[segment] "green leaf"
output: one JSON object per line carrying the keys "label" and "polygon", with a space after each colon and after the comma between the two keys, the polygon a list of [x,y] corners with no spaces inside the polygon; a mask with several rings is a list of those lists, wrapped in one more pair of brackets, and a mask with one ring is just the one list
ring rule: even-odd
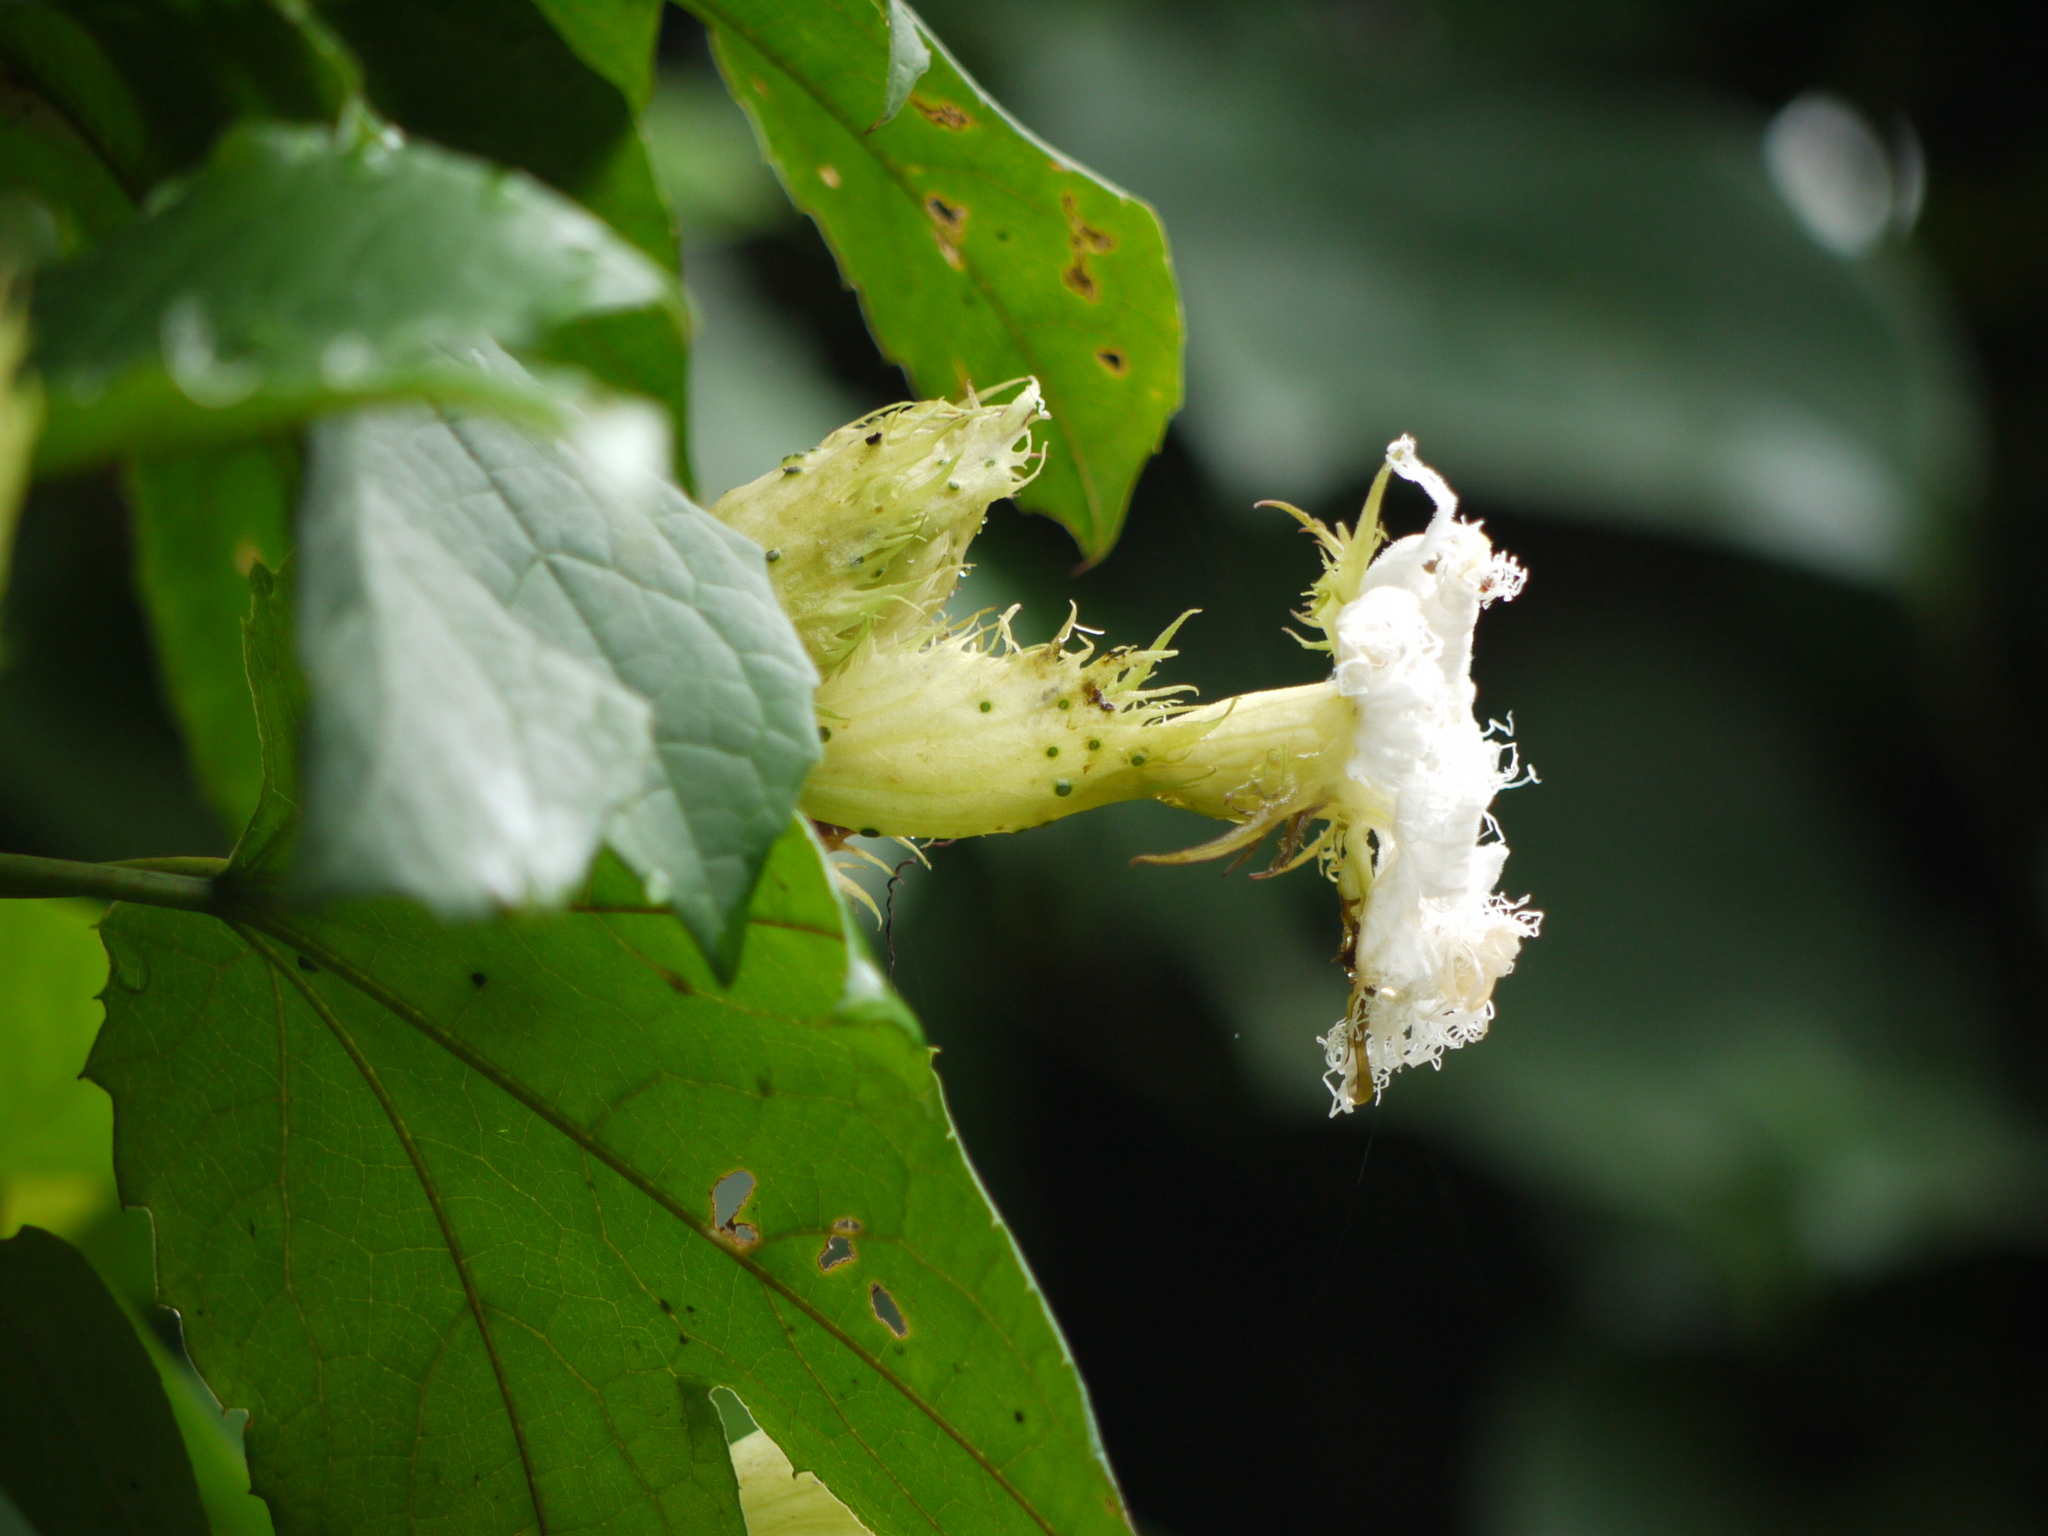
{"label": "green leaf", "polygon": [[0,603],[6,596],[15,530],[35,444],[43,419],[42,392],[34,380],[21,381],[17,373],[27,344],[26,328],[12,289],[12,272],[4,265],[8,253],[0,247]]}
{"label": "green leaf", "polygon": [[[662,72],[643,122],[656,175],[686,237],[727,241],[756,235],[790,222],[794,213],[775,176],[763,160],[748,121],[707,62],[703,68]],[[720,307],[706,303],[698,285],[702,246],[691,257],[690,286],[713,327],[719,322]],[[701,335],[692,335],[693,354],[702,344]]]}
{"label": "green leaf", "polygon": [[302,516],[302,650],[313,686],[306,856],[310,878],[331,890],[406,892],[450,913],[559,898],[582,875],[601,837],[609,840],[686,920],[725,970],[744,931],[737,919],[818,749],[811,699],[816,675],[768,583],[762,552],[652,476],[630,484],[576,448],[491,418],[447,418],[416,407],[330,419],[313,430]]}
{"label": "green leaf", "polygon": [[60,216],[60,249],[69,249],[120,228],[134,217],[133,203],[101,159],[42,97],[0,78],[0,189],[28,195]]}
{"label": "green leaf", "polygon": [[[672,275],[679,265],[677,231],[635,116],[651,95],[653,50],[660,6],[647,0],[466,0],[426,6],[414,0],[337,0],[322,11],[361,59],[370,97],[382,113],[407,130],[452,148],[518,168],[581,202]],[[582,323],[556,338],[549,355],[589,370],[609,385],[654,397],[672,412],[676,477],[686,485],[687,323],[681,307],[667,303]]]}
{"label": "green leaf", "polygon": [[271,441],[131,464],[127,477],[140,594],[151,621],[157,659],[201,784],[227,828],[243,827],[256,807],[264,780],[244,658],[243,625],[249,607],[250,575],[257,563],[280,568],[290,545],[290,504],[297,485],[298,455],[294,443]]}
{"label": "green leaf", "polygon": [[[334,0],[321,12],[360,59],[370,100],[397,126],[448,147],[521,169],[588,206],[667,269],[676,261],[675,234],[635,125],[635,102],[616,80],[591,67],[533,0],[461,0],[426,6],[410,0]],[[559,8],[582,13],[588,25],[574,29],[587,44],[596,45],[600,34],[629,34],[636,24],[626,13],[644,8],[602,3]],[[622,51],[605,49],[614,70],[630,76],[633,65]],[[640,72],[652,71],[651,33]],[[643,99],[652,82],[636,85],[632,95]]]}
{"label": "green leaf", "polygon": [[876,1532],[944,1529],[948,1536],[1103,1536],[1129,1532],[1076,1374],[1035,1287],[960,1151],[924,1046],[901,1022],[900,1004],[842,1006],[843,998],[887,996],[871,964],[849,956],[844,917],[815,844],[799,822],[781,842],[752,909],[745,965],[728,991],[678,924],[608,863],[581,911],[451,930],[396,902],[218,920],[122,906],[108,919],[110,1016],[89,1071],[115,1095],[122,1193],[155,1215],[164,1296],[182,1311],[193,1356],[225,1401],[250,1407],[250,1462],[282,1532],[370,1529],[411,1518],[473,1533],[598,1527],[620,1532],[709,1528],[717,1500],[695,1473],[701,1435],[687,1394],[709,1382],[732,1390],[763,1429]]}
{"label": "green leaf", "polygon": [[197,1379],[132,1308],[150,1304],[154,1286],[147,1215],[118,1210],[112,1161],[112,1108],[103,1090],[79,1077],[102,1018],[96,996],[106,983],[106,956],[96,931],[101,909],[84,901],[0,901],[0,1128],[0,1236],[31,1223],[79,1244],[121,1304],[157,1372],[184,1441],[215,1536],[262,1536],[268,1527],[261,1504],[251,1499],[237,1431],[231,1431]]}
{"label": "green leaf", "polygon": [[149,148],[143,106],[104,46],[80,18],[81,8],[21,0],[0,7],[0,54],[23,85],[40,93],[82,140],[101,157],[111,175],[130,193],[140,189]]}
{"label": "green leaf", "polygon": [[75,1236],[113,1204],[110,1156],[111,1119],[105,1095],[77,1078],[99,1025],[101,1009],[93,999],[105,979],[104,958],[93,930],[98,911],[83,901],[0,901],[0,1101],[0,1234],[27,1220]]}
{"label": "green leaf", "polygon": [[261,768],[261,792],[253,815],[230,856],[230,874],[241,878],[273,876],[287,861],[300,825],[298,744],[306,708],[306,683],[293,650],[292,607],[280,581],[260,563],[250,571],[251,603],[242,626],[247,683],[252,697]]}
{"label": "green leaf", "polygon": [[208,1536],[209,1528],[189,1459],[154,1367],[126,1317],[86,1260],[67,1244],[39,1228],[27,1227],[0,1245],[0,1485],[30,1522],[42,1531],[74,1536]]}
{"label": "green leaf", "polygon": [[536,6],[579,59],[620,91],[636,113],[645,110],[653,91],[655,50],[660,29],[664,0],[536,0]]}
{"label": "green leaf", "polygon": [[712,26],[720,66],[798,207],[815,219],[861,299],[877,342],[927,396],[949,395],[1030,374],[1039,378],[1051,413],[1046,467],[1019,502],[1063,522],[1092,562],[1108,552],[1119,532],[1133,486],[1181,398],[1181,322],[1163,231],[1150,208],[1070,162],[1017,125],[938,47],[907,112],[869,131],[886,102],[891,30],[874,4],[793,7],[768,0],[694,0],[690,8]]}
{"label": "green leaf", "polygon": [[341,402],[422,395],[559,420],[560,405],[531,380],[486,372],[451,354],[487,338],[520,347],[585,314],[676,302],[672,279],[585,214],[523,177],[386,134],[363,136],[274,127],[236,131],[178,199],[77,262],[43,275],[35,295],[36,357],[49,389],[49,419],[36,460],[44,472],[76,468],[116,454],[146,454],[260,436]]}
{"label": "green leaf", "polygon": [[191,0],[177,4],[136,4],[123,0],[15,0],[0,8],[0,51],[23,82],[44,94],[96,151],[129,195],[138,196],[169,176],[187,171],[205,157],[221,133],[240,117],[267,117],[309,122],[332,119],[352,88],[351,68],[317,26],[292,19],[293,6],[248,0]]}
{"label": "green leaf", "polygon": [[917,19],[904,0],[889,0],[888,13],[889,50],[885,100],[882,115],[872,127],[879,127],[894,119],[908,100],[911,91],[931,66],[931,53],[918,31]]}

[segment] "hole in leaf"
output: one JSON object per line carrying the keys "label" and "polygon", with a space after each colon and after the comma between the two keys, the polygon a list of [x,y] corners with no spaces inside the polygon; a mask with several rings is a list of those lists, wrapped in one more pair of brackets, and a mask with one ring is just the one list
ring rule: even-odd
{"label": "hole in leaf", "polygon": [[899,1339],[907,1337],[910,1327],[901,1310],[891,1294],[880,1283],[870,1284],[870,1295],[871,1307],[876,1318]]}
{"label": "hole in leaf", "polygon": [[731,1172],[720,1179],[713,1188],[714,1224],[728,1228],[754,1191],[756,1180],[749,1170],[739,1169]]}
{"label": "hole in leaf", "polygon": [[854,1262],[858,1256],[851,1241],[845,1236],[836,1234],[829,1237],[817,1259],[820,1270],[828,1272],[843,1265]]}
{"label": "hole in leaf", "polygon": [[731,1405],[745,1421],[747,1432],[736,1434],[722,1388],[713,1394],[731,1440],[729,1451],[746,1529],[750,1532],[810,1533],[820,1536],[870,1536],[870,1531],[811,1471],[796,1471],[788,1457],[766,1432],[755,1426],[735,1398]]}

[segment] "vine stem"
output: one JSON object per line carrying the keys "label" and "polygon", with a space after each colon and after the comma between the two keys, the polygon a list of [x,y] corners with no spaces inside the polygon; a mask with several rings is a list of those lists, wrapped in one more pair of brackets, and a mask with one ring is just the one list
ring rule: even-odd
{"label": "vine stem", "polygon": [[0,898],[83,897],[108,901],[126,901],[197,912],[217,912],[221,906],[213,880],[200,875],[117,864],[96,864],[0,852]]}

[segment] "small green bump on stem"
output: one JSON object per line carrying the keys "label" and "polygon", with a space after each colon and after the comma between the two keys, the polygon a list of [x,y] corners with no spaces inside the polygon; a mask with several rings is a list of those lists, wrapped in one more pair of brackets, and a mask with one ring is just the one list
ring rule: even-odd
{"label": "small green bump on stem", "polygon": [[1046,748],[1045,755],[1049,758],[1056,758],[1059,754],[1059,748],[1056,746],[1050,746]]}
{"label": "small green bump on stem", "polygon": [[987,700],[982,700],[979,705],[980,712],[987,713],[992,711],[992,702]]}
{"label": "small green bump on stem", "polygon": [[780,549],[768,549],[765,554],[766,561],[771,564],[778,562],[782,557],[782,553]]}
{"label": "small green bump on stem", "polygon": [[1071,781],[1064,779],[1054,780],[1054,791],[1057,796],[1064,797],[1070,795],[1073,787]]}
{"label": "small green bump on stem", "polygon": [[1098,751],[1101,747],[1101,741],[1098,739],[1090,739],[1087,743],[1088,750],[1093,751]]}
{"label": "small green bump on stem", "polygon": [[830,728],[822,726],[819,729],[820,738],[821,742],[829,742],[832,738],[832,732]]}
{"label": "small green bump on stem", "polygon": [[1057,701],[1057,707],[1062,710],[1069,710],[1072,706],[1072,701],[1067,698],[1062,698]]}
{"label": "small green bump on stem", "polygon": [[871,828],[861,828],[858,835],[864,837],[873,838],[881,836],[879,829]]}
{"label": "small green bump on stem", "polygon": [[1141,767],[1145,764],[1146,760],[1145,754],[1140,753],[1133,755],[1130,759],[1130,763],[1132,767]]}

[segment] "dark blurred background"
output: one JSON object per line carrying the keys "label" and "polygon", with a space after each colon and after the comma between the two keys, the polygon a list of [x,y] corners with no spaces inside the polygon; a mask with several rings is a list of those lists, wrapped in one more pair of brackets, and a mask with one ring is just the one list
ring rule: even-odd
{"label": "dark blurred background", "polygon": [[[1127,863],[1208,836],[1204,823],[1144,805],[937,852],[894,884],[877,948],[927,1022],[964,1140],[1050,1296],[1094,1395],[1108,1452],[1148,1533],[1425,1533],[2022,1532],[2048,1528],[2048,1053],[2043,1047],[2044,509],[2048,488],[2048,85],[2022,9],[1898,0],[1080,4],[1054,0],[930,0],[931,26],[1027,125],[1160,208],[1181,269],[1190,335],[1188,405],[1144,480],[1117,552],[1086,574],[1053,524],[997,509],[965,605],[1025,601],[1028,638],[1048,635],[1070,599],[1120,643],[1199,606],[1171,675],[1213,697],[1318,675],[1280,626],[1316,568],[1312,549],[1261,496],[1351,516],[1388,438],[1409,430],[1533,579],[1480,629],[1481,712],[1507,714],[1543,782],[1503,797],[1509,887],[1547,911],[1485,1042],[1395,1081],[1381,1106],[1330,1121],[1314,1039],[1343,1008],[1333,895],[1308,871],[1270,882]],[[25,515],[0,675],[0,846],[89,858],[208,850],[223,842],[184,775],[138,617],[117,597],[129,559],[118,495],[81,483],[38,494]],[[695,25],[673,14],[653,131],[689,236],[686,266],[701,320],[693,446],[706,500],[906,386],[877,355],[817,233],[790,213],[712,75]],[[1396,532],[1425,514],[1396,488]]]}

